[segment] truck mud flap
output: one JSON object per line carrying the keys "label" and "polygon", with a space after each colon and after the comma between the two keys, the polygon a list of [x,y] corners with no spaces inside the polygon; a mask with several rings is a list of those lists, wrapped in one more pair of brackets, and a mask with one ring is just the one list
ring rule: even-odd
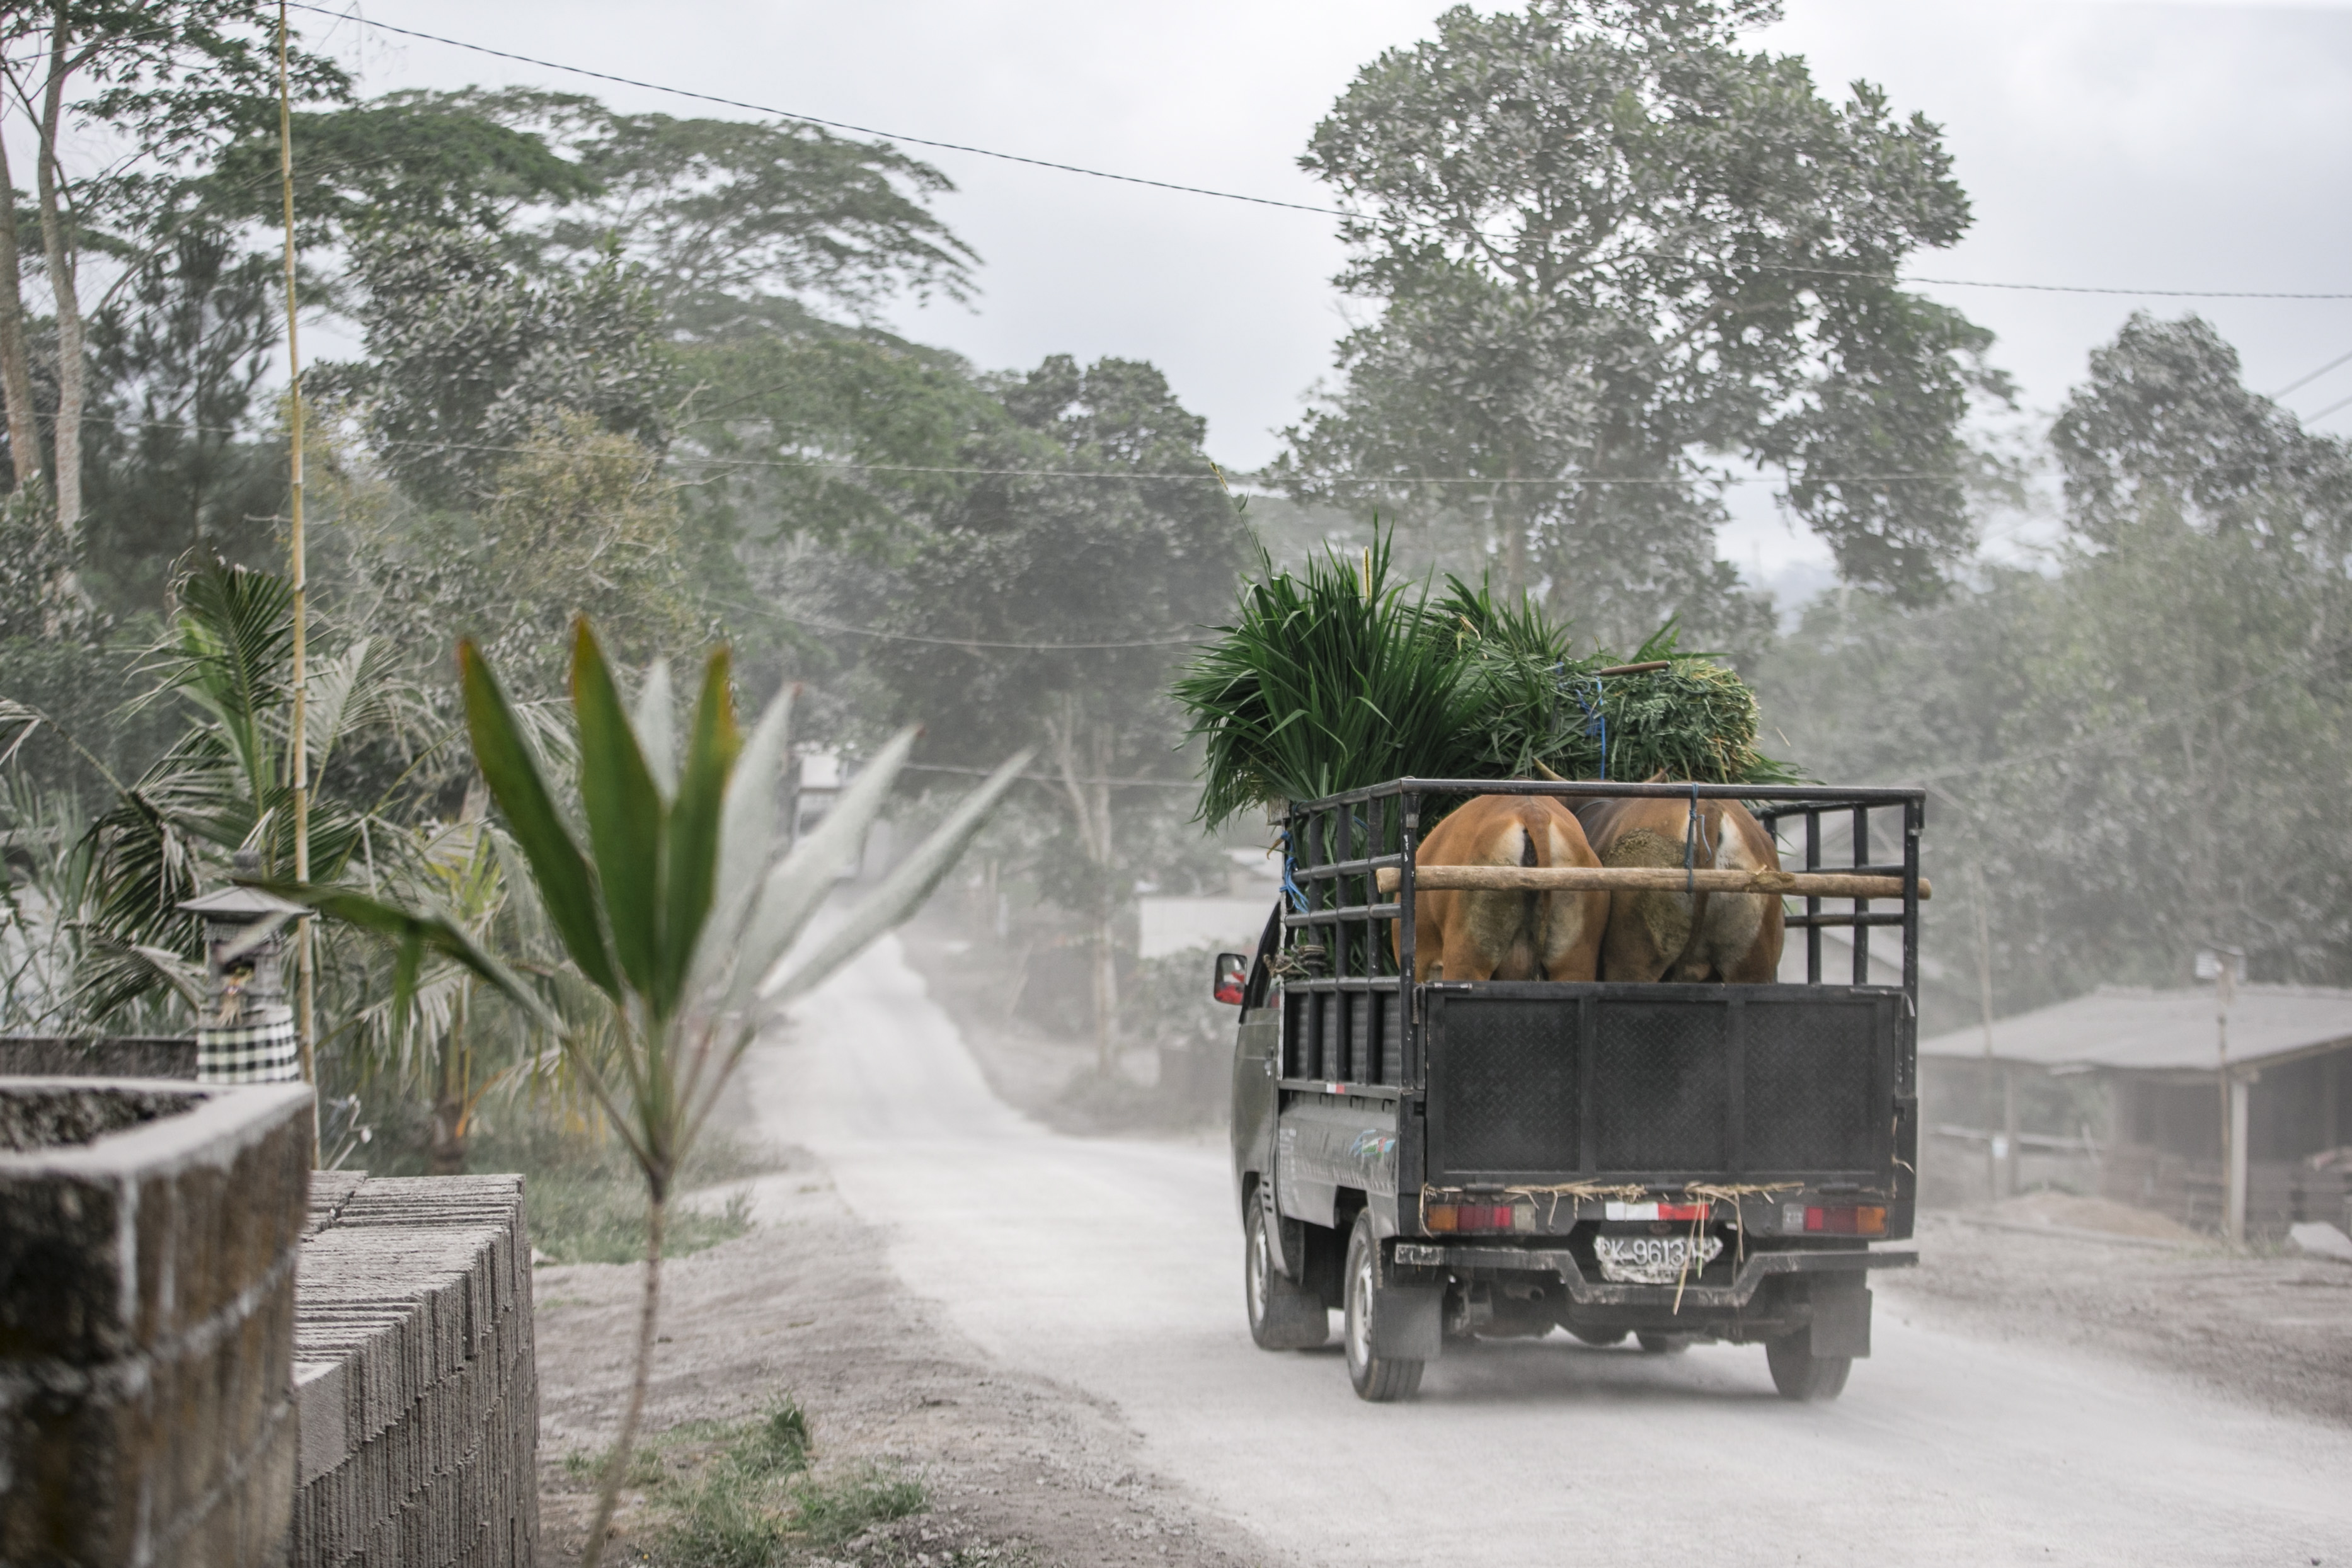
{"label": "truck mud flap", "polygon": [[1873,1298],[1862,1273],[1816,1274],[1807,1281],[1811,1311],[1810,1344],[1812,1356],[1866,1358],[1872,1354],[1870,1331]]}
{"label": "truck mud flap", "polygon": [[1438,1360],[1443,1347],[1444,1285],[1383,1285],[1372,1318],[1371,1353],[1381,1357],[1425,1362]]}

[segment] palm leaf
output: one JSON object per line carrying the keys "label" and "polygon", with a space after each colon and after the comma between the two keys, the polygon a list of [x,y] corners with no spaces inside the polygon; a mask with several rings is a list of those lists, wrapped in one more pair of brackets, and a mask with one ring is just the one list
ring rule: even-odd
{"label": "palm leaf", "polygon": [[876,890],[811,952],[764,989],[762,998],[771,1009],[780,1009],[817,985],[884,933],[904,921],[929,896],[1034,755],[1025,749],[1007,759],[883,879]]}
{"label": "palm leaf", "polygon": [[602,903],[595,877],[557,811],[511,707],[478,648],[469,638],[459,644],[461,680],[475,760],[531,869],[543,905],[567,952],[584,976],[616,1002],[623,997],[600,916]]}
{"label": "palm leaf", "polygon": [[840,871],[864,841],[867,830],[884,805],[919,731],[910,726],[888,741],[835,800],[816,827],[768,873],[737,954],[732,986],[723,1011],[738,1014],[748,1011],[761,987],[839,880]]}
{"label": "palm leaf", "polygon": [[445,910],[408,908],[352,890],[311,884],[255,883],[265,891],[316,909],[330,918],[392,940],[397,946],[395,994],[414,996],[423,953],[429,950],[457,963],[524,1012],[535,1025],[560,1035],[565,1027],[545,1000]]}
{"label": "palm leaf", "polygon": [[654,999],[656,1011],[666,1016],[679,1004],[713,901],[730,779],[743,744],[734,718],[728,652],[723,647],[710,655],[696,706],[686,758],[666,826],[661,960]]}
{"label": "palm leaf", "polygon": [[632,716],[633,727],[647,767],[664,797],[673,797],[677,789],[674,688],[668,660],[657,657],[649,665]]}
{"label": "palm leaf", "polygon": [[615,960],[630,987],[650,998],[661,992],[663,853],[667,809],[644,757],[602,651],[583,618],[575,622],[571,687],[580,741],[579,789]]}

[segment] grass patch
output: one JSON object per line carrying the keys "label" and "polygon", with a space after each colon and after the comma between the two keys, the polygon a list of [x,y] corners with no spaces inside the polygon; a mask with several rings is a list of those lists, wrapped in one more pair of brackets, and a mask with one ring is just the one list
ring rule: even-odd
{"label": "grass patch", "polygon": [[[741,1423],[686,1423],[658,1435],[638,1451],[626,1484],[644,1491],[657,1521],[650,1535],[658,1562],[697,1568],[775,1568],[836,1549],[874,1527],[925,1511],[929,1500],[919,1481],[866,1464],[823,1475],[812,1472],[814,1456],[805,1415],[789,1400],[756,1420]],[[565,1458],[565,1468],[575,1482],[593,1488],[602,1478],[603,1456],[575,1451]]]}
{"label": "grass patch", "polygon": [[[477,1141],[471,1164],[475,1171],[515,1170],[526,1176],[525,1195],[532,1244],[557,1263],[627,1263],[642,1260],[646,1244],[645,1185],[642,1174],[616,1137],[593,1138],[572,1132],[525,1124],[487,1134]],[[671,1205],[666,1227],[665,1257],[682,1257],[742,1235],[750,1228],[748,1204],[739,1197],[720,1211],[699,1211]],[[772,1169],[758,1151],[722,1135],[706,1134],[680,1176],[679,1191]]]}
{"label": "grass patch", "polygon": [[[556,1263],[630,1263],[643,1260],[646,1243],[645,1185],[641,1175],[625,1160],[619,1173],[555,1169],[528,1173],[526,1197],[531,1242]],[[738,1196],[718,1213],[672,1207],[666,1221],[664,1257],[683,1257],[742,1235],[751,1228],[747,1200]]]}
{"label": "grass patch", "polygon": [[875,1524],[908,1517],[928,1509],[928,1496],[919,1481],[868,1468],[827,1480],[805,1479],[793,1488],[794,1535],[812,1548],[825,1549],[841,1545]]}
{"label": "grass patch", "polygon": [[[645,1182],[621,1141],[561,1124],[551,1113],[527,1103],[498,1107],[478,1125],[469,1142],[467,1169],[476,1174],[515,1172],[523,1174],[530,1244],[556,1263],[627,1263],[642,1261],[645,1249]],[[685,1191],[777,1168],[761,1150],[718,1133],[706,1133],[681,1173],[677,1190]],[[681,1257],[740,1236],[751,1228],[747,1203],[739,1200],[718,1211],[691,1211],[673,1204],[667,1218],[665,1257]],[[377,1112],[385,1132],[349,1163],[382,1176],[425,1175],[423,1151],[397,1123],[397,1106]]]}

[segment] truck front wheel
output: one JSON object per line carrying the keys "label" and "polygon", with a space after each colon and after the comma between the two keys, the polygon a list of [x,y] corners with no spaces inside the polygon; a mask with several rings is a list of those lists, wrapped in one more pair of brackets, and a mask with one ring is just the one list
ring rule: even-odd
{"label": "truck front wheel", "polygon": [[1304,1350],[1324,1345],[1328,1336],[1328,1313],[1316,1291],[1286,1277],[1273,1261],[1265,1202],[1255,1197],[1249,1206],[1245,1227],[1245,1295],[1249,1326],[1254,1342],[1261,1348],[1271,1350]]}
{"label": "truck front wheel", "polygon": [[1819,1356],[1811,1353],[1810,1330],[1801,1330],[1767,1342],[1768,1363],[1775,1387],[1783,1398],[1801,1402],[1834,1400],[1842,1392],[1851,1371],[1852,1356]]}
{"label": "truck front wheel", "polygon": [[1384,1293],[1379,1286],[1379,1242],[1370,1211],[1360,1211],[1350,1234],[1345,1269],[1345,1347],[1351,1382],[1358,1396],[1370,1402],[1389,1402],[1407,1398],[1417,1390],[1423,1372],[1424,1362],[1381,1355],[1373,1349],[1378,1341],[1377,1317]]}

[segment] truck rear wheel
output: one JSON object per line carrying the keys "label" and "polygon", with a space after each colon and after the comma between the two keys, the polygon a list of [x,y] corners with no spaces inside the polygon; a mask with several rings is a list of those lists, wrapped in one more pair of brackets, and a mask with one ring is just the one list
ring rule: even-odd
{"label": "truck rear wheel", "polygon": [[1656,1355],[1674,1355],[1682,1354],[1689,1348],[1690,1341],[1687,1336],[1675,1333],[1643,1332],[1638,1334],[1638,1343],[1643,1353]]}
{"label": "truck rear wheel", "polygon": [[1407,1398],[1418,1389],[1425,1363],[1375,1354],[1375,1323],[1383,1293],[1379,1287],[1379,1242],[1369,1210],[1360,1211],[1350,1234],[1345,1269],[1345,1347],[1351,1383],[1360,1397],[1371,1402],[1389,1402]]}
{"label": "truck rear wheel", "polygon": [[1304,1350],[1324,1345],[1328,1336],[1328,1313],[1316,1291],[1284,1276],[1272,1259],[1265,1204],[1262,1198],[1252,1199],[1245,1223],[1245,1300],[1251,1335],[1258,1347],[1270,1350]]}
{"label": "truck rear wheel", "polygon": [[1818,1356],[1811,1353],[1810,1330],[1803,1330],[1766,1342],[1768,1363],[1776,1389],[1783,1398],[1802,1402],[1833,1400],[1842,1393],[1851,1371],[1852,1356]]}

